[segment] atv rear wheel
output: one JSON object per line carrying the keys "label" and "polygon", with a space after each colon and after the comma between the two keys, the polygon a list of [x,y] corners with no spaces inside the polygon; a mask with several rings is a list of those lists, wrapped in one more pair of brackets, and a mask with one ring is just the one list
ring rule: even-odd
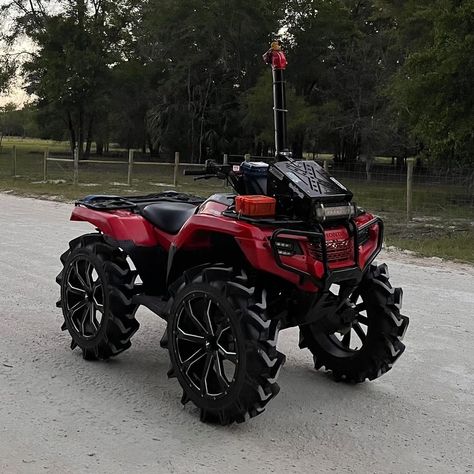
{"label": "atv rear wheel", "polygon": [[349,298],[356,314],[351,326],[348,331],[343,334],[335,333],[329,334],[322,332],[316,323],[300,327],[300,348],[307,348],[312,352],[316,369],[324,368],[331,371],[335,379],[353,383],[363,382],[367,379],[372,380],[380,376],[389,370],[404,351],[405,347],[402,341],[409,322],[407,317],[400,314],[402,299],[402,288],[392,288],[390,284],[387,266],[384,264],[379,266],[371,265],[360,285]]}
{"label": "atv rear wheel", "polygon": [[281,366],[285,360],[285,356],[276,350],[279,322],[268,319],[265,290],[251,287],[244,272],[240,273],[222,265],[210,265],[188,271],[171,289],[173,295],[169,313],[166,344],[169,350],[172,367],[168,375],[177,377],[184,391],[182,401],[185,405],[190,399],[201,411],[201,420],[225,425],[245,421],[246,416],[253,417],[264,411],[264,406],[280,391],[276,381]]}
{"label": "atv rear wheel", "polygon": [[130,269],[123,253],[118,249],[108,245],[100,234],[87,234],[70,242],[70,249],[60,257],[64,267],[56,279],[61,288],[61,298],[57,305],[62,308],[64,319],[62,330],[68,330],[72,338],[71,349],[78,347],[82,350],[84,358],[88,360],[105,359],[119,354],[131,346],[130,339],[140,326],[135,317],[137,306],[131,303],[131,299],[135,275]]}

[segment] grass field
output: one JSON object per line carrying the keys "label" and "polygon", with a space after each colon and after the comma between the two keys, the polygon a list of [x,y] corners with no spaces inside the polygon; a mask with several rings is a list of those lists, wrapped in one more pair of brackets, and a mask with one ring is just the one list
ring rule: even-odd
{"label": "grass field", "polygon": [[[335,169],[336,176],[354,193],[356,202],[364,208],[382,216],[386,224],[386,244],[414,251],[418,254],[474,262],[474,205],[470,202],[464,202],[465,190],[459,185],[425,184],[415,184],[413,198],[414,219],[408,224],[406,220],[406,187],[402,179],[398,183],[380,182],[364,182],[349,173],[338,174]],[[48,148],[53,154],[68,156],[68,143],[36,140],[4,140],[0,155],[0,191],[63,201],[71,201],[88,194],[113,194],[124,195],[152,193],[172,189],[173,167],[143,165],[134,167],[132,186],[127,187],[127,165],[119,164],[100,165],[86,162],[80,164],[79,183],[76,187],[72,184],[73,170],[72,163],[48,162],[48,181],[43,181],[43,153]],[[222,192],[226,189],[221,181],[215,180],[195,182],[191,177],[184,177],[180,172],[177,190],[192,193],[205,197],[213,193]],[[17,149],[17,163],[16,176],[12,177],[12,166],[11,149],[14,144]]]}

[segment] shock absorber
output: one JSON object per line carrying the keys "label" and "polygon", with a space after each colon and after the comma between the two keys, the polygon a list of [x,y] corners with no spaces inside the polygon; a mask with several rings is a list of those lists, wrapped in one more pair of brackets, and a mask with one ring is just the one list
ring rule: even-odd
{"label": "shock absorber", "polygon": [[275,144],[275,152],[276,160],[279,161],[291,159],[291,153],[288,149],[287,144],[287,119],[286,98],[286,84],[284,74],[287,64],[286,57],[278,41],[272,42],[271,47],[263,56],[264,61],[272,66],[273,86],[274,118]]}

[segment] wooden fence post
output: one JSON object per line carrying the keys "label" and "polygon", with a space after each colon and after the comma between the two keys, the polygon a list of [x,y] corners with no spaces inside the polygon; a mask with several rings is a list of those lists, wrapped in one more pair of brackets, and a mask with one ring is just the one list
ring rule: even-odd
{"label": "wooden fence post", "polygon": [[409,158],[411,159],[407,159],[407,221],[411,221],[413,217],[412,205],[413,195],[413,178],[414,158]]}
{"label": "wooden fence post", "polygon": [[132,182],[133,164],[134,158],[134,150],[130,149],[129,151],[128,162],[128,170],[127,185],[130,186],[131,186]]}
{"label": "wooden fence post", "polygon": [[223,164],[226,165],[228,164],[228,154],[224,154],[223,157]]}
{"label": "wooden fence post", "polygon": [[12,148],[12,176],[15,177],[16,177],[17,173],[17,151],[16,146],[15,144]]}
{"label": "wooden fence post", "polygon": [[179,152],[175,152],[174,174],[173,179],[173,185],[175,188],[178,184],[178,176],[179,166],[180,156]]}
{"label": "wooden fence post", "polygon": [[323,162],[323,167],[326,172],[328,172],[328,160],[325,159]]}
{"label": "wooden fence post", "polygon": [[74,163],[73,180],[73,184],[76,185],[78,184],[79,163],[79,149],[77,146],[74,150]]}
{"label": "wooden fence post", "polygon": [[43,181],[46,182],[47,180],[47,164],[49,156],[49,149],[47,148],[44,152],[43,172]]}

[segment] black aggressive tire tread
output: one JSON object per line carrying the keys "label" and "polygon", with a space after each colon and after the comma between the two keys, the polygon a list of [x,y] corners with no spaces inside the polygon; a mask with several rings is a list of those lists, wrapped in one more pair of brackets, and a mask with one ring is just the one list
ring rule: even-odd
{"label": "black aggressive tire tread", "polygon": [[[279,387],[276,382],[281,367],[285,361],[285,356],[276,350],[276,346],[279,329],[279,321],[267,319],[266,292],[263,288],[258,290],[250,286],[246,273],[220,264],[207,264],[186,271],[183,276],[170,287],[171,298],[168,308],[172,307],[175,298],[179,296],[179,292],[188,285],[192,283],[207,283],[222,292],[235,311],[239,318],[245,337],[247,373],[238,397],[228,406],[223,409],[216,410],[199,406],[201,421],[226,425],[236,422],[240,423],[263,412],[268,402],[279,393]],[[191,400],[184,388],[181,401],[184,405]],[[169,348],[169,339],[172,335],[168,334],[167,338],[163,337],[162,346]],[[176,370],[172,366],[168,374],[171,377],[176,377]]]}
{"label": "black aggressive tire tread", "polygon": [[314,338],[311,325],[300,326],[300,348],[307,348],[312,352],[316,371],[323,368],[331,372],[335,380],[350,383],[360,383],[366,380],[374,380],[390,370],[394,364],[405,350],[405,346],[402,341],[408,326],[409,318],[400,314],[403,293],[401,288],[394,288],[390,285],[387,264],[378,265],[371,264],[359,288],[364,295],[368,305],[376,315],[368,318],[371,326],[365,346],[351,359],[336,358],[327,352]]}
{"label": "black aggressive tire tread", "polygon": [[[134,283],[136,272],[130,270],[126,258],[120,250],[107,244],[100,234],[95,233],[81,236],[71,241],[68,250],[59,257],[64,267],[56,278],[57,283],[61,286],[66,264],[71,254],[78,249],[87,250],[93,253],[101,262],[108,281],[106,283],[109,296],[109,316],[106,321],[106,329],[93,347],[83,347],[79,339],[69,330],[72,337],[71,350],[79,346],[82,350],[84,358],[88,360],[105,359],[119,354],[131,346],[130,340],[139,327],[139,322],[134,318],[137,307],[132,301]],[[61,329],[65,331],[68,327],[66,317]],[[62,307],[61,299],[56,305]]]}

